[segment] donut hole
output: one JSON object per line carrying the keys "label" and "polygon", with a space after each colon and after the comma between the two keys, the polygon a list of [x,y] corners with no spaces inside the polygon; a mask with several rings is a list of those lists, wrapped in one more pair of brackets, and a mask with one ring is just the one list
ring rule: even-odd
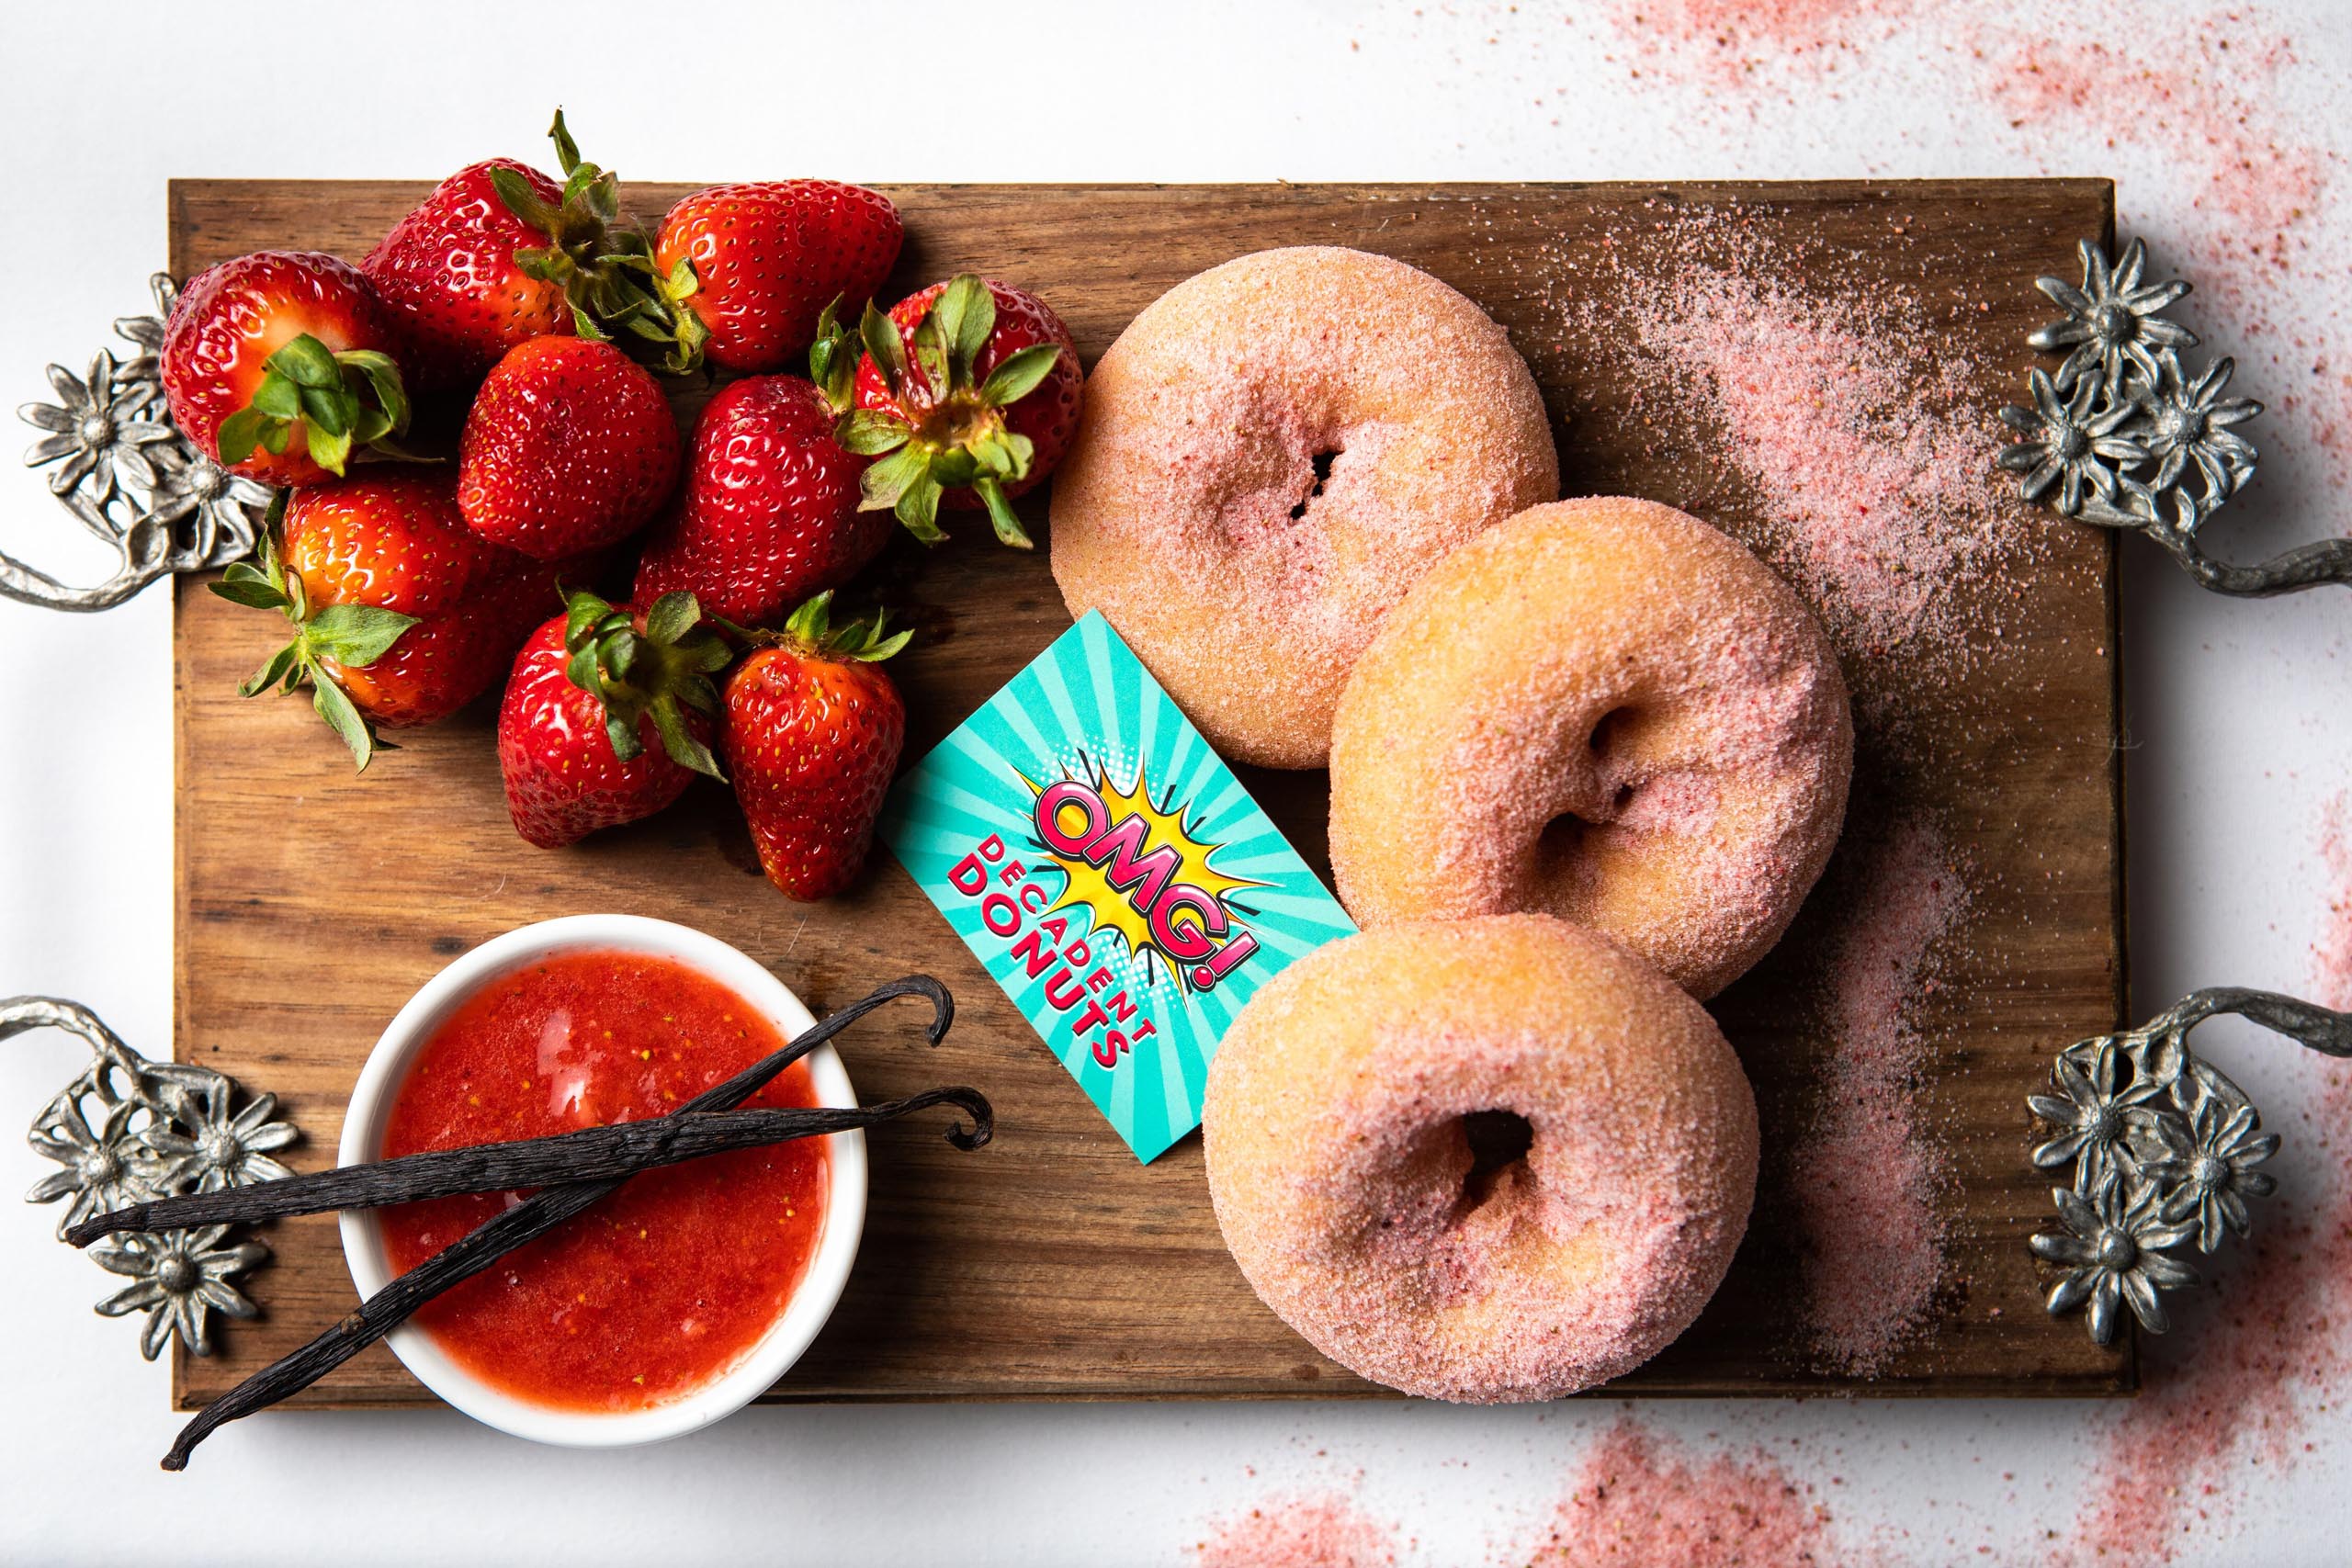
{"label": "donut hole", "polygon": [[[1640,716],[1632,707],[1619,707],[1603,714],[1594,725],[1588,739],[1599,788],[1608,790],[1608,798],[1590,821],[1566,813],[1546,827],[1547,834],[1559,828],[1560,843],[1544,847],[1568,852],[1581,846],[1587,832],[1594,823],[1616,822],[1632,807],[1637,791],[1633,759],[1633,733]],[[1573,831],[1561,826],[1564,821],[1573,824]]]}
{"label": "donut hole", "polygon": [[1461,1126],[1472,1160],[1464,1181],[1463,1197],[1465,1207],[1475,1209],[1482,1205],[1510,1171],[1521,1167],[1532,1145],[1534,1133],[1532,1123],[1519,1113],[1500,1108],[1467,1112],[1461,1119]]}
{"label": "donut hole", "polygon": [[1548,869],[1562,867],[1579,859],[1594,824],[1572,811],[1564,811],[1544,824],[1537,837],[1536,858],[1539,867]]}
{"label": "donut hole", "polygon": [[1624,761],[1641,717],[1639,711],[1631,706],[1619,706],[1603,713],[1595,723],[1588,738],[1588,747],[1594,758],[1603,763]]}
{"label": "donut hole", "polygon": [[1335,448],[1315,450],[1311,457],[1312,481],[1305,495],[1290,509],[1289,515],[1294,522],[1304,519],[1312,502],[1321,497],[1332,472],[1334,461],[1342,449]]}

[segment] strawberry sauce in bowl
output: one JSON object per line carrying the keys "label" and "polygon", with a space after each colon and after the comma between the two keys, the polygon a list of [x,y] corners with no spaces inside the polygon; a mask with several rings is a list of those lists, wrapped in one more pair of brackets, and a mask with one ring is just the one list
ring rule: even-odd
{"label": "strawberry sauce in bowl", "polygon": [[[844,1285],[862,1226],[866,1189],[863,1134],[851,1132],[741,1150],[640,1174],[596,1206],[436,1299],[390,1336],[394,1353],[435,1393],[476,1417],[522,1437],[580,1446],[616,1446],[673,1437],[731,1413],[774,1382],[814,1337]],[[345,1164],[661,1116],[785,1044],[814,1021],[775,977],[731,947],[682,926],[630,916],[582,916],[522,928],[472,951],[433,979],[387,1028],[355,1089],[339,1155]],[[345,1213],[341,1223],[346,1257],[364,1296],[520,1201],[517,1194],[491,1192]],[[845,1073],[830,1045],[812,1053],[745,1103],[751,1107],[855,1104]]]}

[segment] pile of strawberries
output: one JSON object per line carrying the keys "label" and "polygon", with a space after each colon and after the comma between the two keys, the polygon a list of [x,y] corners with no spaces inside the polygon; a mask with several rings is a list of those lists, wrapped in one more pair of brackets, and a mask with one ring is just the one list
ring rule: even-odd
{"label": "pile of strawberries", "polygon": [[[831,596],[876,558],[898,522],[928,544],[942,539],[941,509],[985,510],[1004,543],[1030,547],[1010,502],[1049,474],[1077,426],[1082,378],[1069,331],[1046,305],[1020,289],[964,274],[878,311],[870,301],[898,260],[903,227],[890,201],[861,186],[814,179],[716,186],[678,201],[650,233],[624,219],[614,175],[581,159],[559,112],[553,129],[563,182],[506,159],[476,164],[446,179],[356,266],[323,253],[265,252],[229,261],[188,282],[167,324],[161,369],[175,422],[228,469],[280,488],[256,562],[232,566],[214,591],[290,620],[292,639],[242,688],[248,694],[302,687],[364,769],[379,730],[445,719],[506,676],[497,746],[511,814],[523,838],[550,849],[664,808],[698,773],[731,781],[772,881],[793,897],[821,898],[846,887],[862,863],[903,740],[904,703],[880,664],[907,642],[875,616],[834,626]],[[657,371],[672,377],[730,372],[684,437]],[[616,603],[594,591],[628,570],[634,580]]]}

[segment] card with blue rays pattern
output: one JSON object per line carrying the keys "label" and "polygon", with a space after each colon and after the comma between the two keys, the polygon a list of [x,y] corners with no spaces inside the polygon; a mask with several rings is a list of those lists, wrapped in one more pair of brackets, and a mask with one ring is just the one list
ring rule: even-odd
{"label": "card with blue rays pattern", "polygon": [[1347,915],[1100,613],[1088,613],[898,783],[883,816],[881,837],[1141,1161],[1149,1162],[1199,1124],[1208,1065],[1231,1018],[1266,981],[1301,955],[1355,929]]}

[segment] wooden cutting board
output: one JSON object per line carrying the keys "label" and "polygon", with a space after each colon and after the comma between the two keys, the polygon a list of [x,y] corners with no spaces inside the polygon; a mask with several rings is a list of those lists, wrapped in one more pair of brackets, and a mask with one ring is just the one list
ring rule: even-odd
{"label": "wooden cutting board", "polygon": [[[385,1021],[447,959],[516,924],[585,910],[633,911],[701,926],[769,964],[820,1014],[908,970],[935,973],[958,995],[958,1027],[936,1055],[913,1044],[910,1017],[867,1023],[842,1043],[851,1075],[869,1100],[943,1081],[980,1085],[1001,1115],[995,1146],[960,1156],[927,1124],[876,1133],[871,1215],[857,1271],[834,1318],[777,1398],[892,1399],[1334,1396],[1378,1393],[1316,1354],[1258,1303],[1220,1245],[1194,1137],[1140,1168],[893,860],[879,852],[856,892],[816,908],[792,906],[766,886],[723,789],[703,785],[669,814],[561,853],[530,849],[508,827],[492,749],[492,703],[401,741],[362,779],[300,701],[240,701],[234,685],[267,655],[276,622],[177,584],[177,1053],[277,1093],[305,1134],[297,1166],[331,1164],[347,1091]],[[2025,1096],[2056,1044],[2116,1026],[2123,998],[2117,619],[2111,538],[2008,503],[2001,523],[2050,533],[2029,578],[1961,583],[1962,596],[2002,596],[2004,627],[1969,678],[1907,694],[1926,765],[1860,768],[1864,789],[1934,812],[1970,868],[1975,894],[1939,990],[1917,1016],[1932,1045],[1928,1122],[1950,1148],[1951,1275],[1929,1333],[1868,1385],[1807,1371],[1791,1315],[1800,1268],[1791,1238],[1760,1220],[1724,1288],[1693,1330],[1612,1393],[2089,1394],[2132,1388],[2133,1359],[2043,1315],[2024,1239],[2045,1212],[2046,1186],[2028,1168]],[[2111,232],[2112,186],[2101,180],[1893,184],[892,187],[909,234],[892,293],[965,269],[1022,281],[1063,313],[1090,365],[1140,308],[1182,277],[1238,254],[1283,243],[1340,243],[1388,252],[1451,281],[1509,326],[1547,393],[1569,493],[1629,492],[1679,504],[1754,539],[1762,502],[1720,456],[1656,440],[1666,387],[1635,388],[1561,331],[1545,288],[1602,259],[1664,258],[1689,211],[1719,209],[1809,259],[1788,281],[1827,306],[1898,286],[1957,300],[1944,346],[1997,404],[2023,375],[2022,336],[2047,313],[2030,280],[2070,269],[2075,239]],[[920,756],[1069,625],[1045,557],[1002,551],[970,525],[933,553],[901,539],[877,570],[880,591],[921,632],[895,669],[910,705],[910,761]],[[171,186],[171,269],[179,276],[255,248],[323,249],[356,258],[427,188],[424,184],[177,181]],[[355,1301],[330,1219],[274,1226],[275,1263],[251,1280],[263,1318],[230,1327],[219,1354],[176,1360],[175,1401],[195,1407],[330,1325]],[[1767,1146],[1784,1143],[1818,1099],[1822,1047],[1793,976],[1846,916],[1822,897],[1781,950],[1715,1005],[1767,1106]],[[1245,781],[1312,864],[1324,867],[1325,777],[1245,772]],[[400,1404],[429,1398],[379,1346],[307,1393],[311,1405]],[[633,207],[655,214],[688,187],[631,187]],[[1043,497],[1023,505],[1042,540]]]}

